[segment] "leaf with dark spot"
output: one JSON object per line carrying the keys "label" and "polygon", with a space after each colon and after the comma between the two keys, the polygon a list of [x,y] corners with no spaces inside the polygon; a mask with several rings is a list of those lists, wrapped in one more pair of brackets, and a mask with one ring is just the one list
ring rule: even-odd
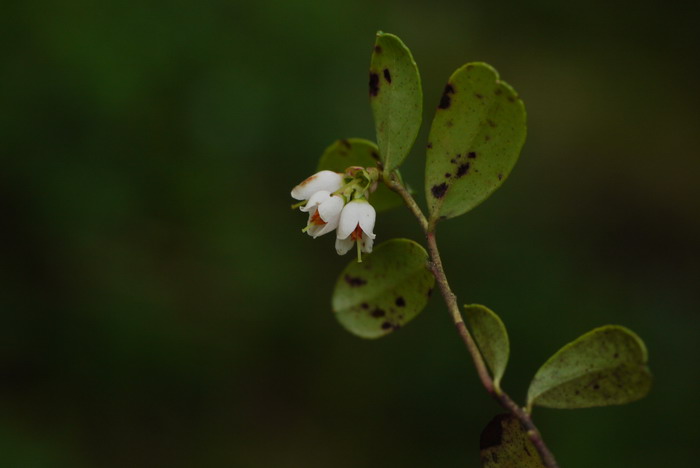
{"label": "leaf with dark spot", "polygon": [[[422,92],[420,78],[416,64],[409,50],[397,36],[380,32],[376,36],[375,49],[370,62],[370,90],[373,82],[378,92],[373,94],[370,102],[374,119],[380,158],[386,172],[390,172],[399,167],[410,151],[418,134],[422,120]],[[380,84],[380,76],[384,76],[384,82]]]}
{"label": "leaf with dark spot", "polygon": [[379,74],[370,72],[369,79],[369,92],[370,96],[375,97],[378,95],[379,91]]}
{"label": "leaf with dark spot", "polygon": [[623,404],[638,400],[647,394],[651,386],[651,374],[647,366],[647,351],[643,342],[635,333],[621,326],[608,325],[589,332],[563,347],[548,360],[537,372],[528,391],[528,406],[535,405],[556,408],[579,408]]}
{"label": "leaf with dark spot", "polygon": [[[342,326],[352,333],[364,338],[377,338],[398,329],[409,322],[421,312],[429,299],[423,292],[433,287],[434,277],[425,266],[428,259],[427,253],[418,243],[405,239],[393,239],[376,246],[373,253],[364,256],[361,264],[354,259],[345,269],[336,283],[332,301],[334,313]],[[367,283],[359,287],[353,286],[354,278],[363,278]]]}
{"label": "leaf with dark spot", "polygon": [[353,277],[349,275],[345,275],[344,279],[346,283],[352,287],[357,287],[364,286],[367,282],[367,281],[360,277]]}
{"label": "leaf with dark spot", "polygon": [[[485,63],[472,63],[459,68],[449,79],[441,98],[439,109],[435,114],[428,139],[433,144],[427,151],[425,177],[425,185],[431,221],[458,216],[469,211],[485,200],[499,187],[517,161],[526,134],[524,105],[518,99],[516,105],[509,104],[508,98],[518,96],[513,89],[499,78],[495,70]],[[449,190],[441,197],[434,196],[432,192],[444,179],[444,173],[456,174],[450,181]],[[463,158],[475,159],[478,153],[478,168],[474,162],[458,171],[452,164],[463,164],[455,154],[461,154]],[[504,174],[499,180],[497,174]]]}
{"label": "leaf with dark spot", "polygon": [[445,87],[438,106],[439,109],[448,109],[451,104],[451,95],[455,92],[452,84],[448,83]]}
{"label": "leaf with dark spot", "polygon": [[431,192],[434,198],[442,198],[445,194],[448,188],[447,184],[443,182],[444,183],[438,184],[440,185],[435,185],[431,188]]}
{"label": "leaf with dark spot", "polygon": [[386,81],[390,84],[391,84],[391,75],[389,69],[385,68],[383,71],[383,74]]}
{"label": "leaf with dark spot", "polygon": [[467,162],[460,165],[456,173],[456,177],[459,178],[466,174],[468,171],[470,167],[470,163]]}

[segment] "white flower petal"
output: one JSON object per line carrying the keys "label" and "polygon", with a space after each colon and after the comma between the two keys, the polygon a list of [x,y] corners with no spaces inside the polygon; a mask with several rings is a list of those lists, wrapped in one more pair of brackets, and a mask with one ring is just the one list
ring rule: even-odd
{"label": "white flower petal", "polygon": [[305,206],[300,207],[300,211],[307,212],[312,211],[312,213],[315,212],[315,209],[329,198],[330,198],[330,192],[322,190],[312,194]]}
{"label": "white flower petal", "polygon": [[309,224],[306,233],[310,236],[314,238],[319,237],[317,236],[322,235],[319,233],[325,226],[326,225]]}
{"label": "white flower petal", "polygon": [[324,190],[330,192],[335,192],[343,186],[343,174],[338,173],[331,171],[325,170],[317,173],[308,178],[292,189],[291,194],[292,197],[298,200],[307,200],[314,194],[319,191]]}
{"label": "white flower petal", "polygon": [[369,204],[365,201],[358,200],[354,200],[345,205],[341,213],[338,229],[337,237],[343,239],[347,238],[357,227],[362,210],[362,205]]}
{"label": "white flower petal", "polygon": [[363,233],[362,240],[362,252],[367,253],[371,253],[373,248],[374,239],[373,237],[369,237],[367,234]]}
{"label": "white flower petal", "polygon": [[360,217],[358,221],[363,233],[372,239],[376,237],[373,232],[375,224],[376,218],[376,211],[372,205],[368,203],[365,203],[362,209]]}
{"label": "white flower petal", "polygon": [[[310,205],[319,192],[311,197],[307,206],[311,206],[309,209],[309,218],[307,224],[307,233],[314,238],[318,237],[333,231],[337,228],[341,211],[344,204],[344,198],[337,196],[327,196],[325,200],[318,205]],[[312,222],[313,218],[317,215],[316,222],[319,217],[323,224],[317,224]],[[328,191],[323,193],[328,194]]]}
{"label": "white flower petal", "polygon": [[337,227],[343,207],[345,204],[343,197],[337,196],[332,196],[319,205],[318,212],[321,219],[327,223],[334,225],[333,230]]}
{"label": "white flower petal", "polygon": [[329,224],[325,224],[323,225],[318,225],[319,229],[315,230],[313,235],[311,236],[314,238],[324,235],[335,230],[335,227]]}
{"label": "white flower petal", "polygon": [[349,238],[344,239],[336,238],[335,246],[336,250],[339,255],[345,255],[349,250],[353,248],[354,244],[353,240]]}

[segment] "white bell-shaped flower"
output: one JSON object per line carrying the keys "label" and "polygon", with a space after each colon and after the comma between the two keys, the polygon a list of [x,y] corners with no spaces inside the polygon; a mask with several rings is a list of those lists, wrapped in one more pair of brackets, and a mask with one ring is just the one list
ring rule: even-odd
{"label": "white bell-shaped flower", "polygon": [[326,190],[320,190],[313,194],[309,199],[305,206],[301,207],[300,210],[309,213],[309,217],[306,228],[303,230],[314,238],[331,232],[337,228],[339,223],[341,212],[345,204],[344,199]]}
{"label": "white bell-shaped flower", "polygon": [[338,255],[343,255],[350,250],[356,241],[358,244],[358,259],[360,251],[367,253],[372,253],[373,242],[376,236],[373,232],[376,218],[376,211],[368,201],[364,199],[356,199],[348,203],[343,209],[340,215],[339,224],[337,228],[336,248]]}
{"label": "white bell-shaped flower", "polygon": [[320,191],[334,192],[340,189],[344,184],[344,175],[342,174],[327,170],[323,170],[311,176],[292,189],[291,194],[292,197],[297,200],[309,200],[311,196]]}

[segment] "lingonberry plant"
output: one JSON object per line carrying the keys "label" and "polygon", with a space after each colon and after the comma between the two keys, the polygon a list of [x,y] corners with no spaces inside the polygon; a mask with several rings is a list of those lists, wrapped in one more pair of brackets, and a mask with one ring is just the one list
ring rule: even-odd
{"label": "lingonberry plant", "polygon": [[[369,70],[369,95],[375,122],[377,143],[357,138],[337,140],[322,154],[317,172],[296,186],[290,194],[300,202],[292,206],[309,214],[304,232],[314,237],[336,232],[336,252],[342,256],[355,246],[358,256],[341,273],[332,296],[333,311],[343,327],[361,338],[379,338],[400,329],[423,310],[436,282],[455,326],[471,356],[483,387],[506,411],[494,417],[481,434],[481,466],[490,468],[559,466],[532,419],[533,407],[576,408],[622,404],[640,399],[649,392],[651,381],[645,345],[635,333],[621,326],[608,325],[592,330],[562,348],[541,366],[532,379],[524,406],[515,402],[501,386],[509,355],[509,338],[501,318],[483,305],[466,305],[461,309],[445,275],[436,239],[437,223],[464,214],[485,200],[505,181],[518,158],[526,136],[525,106],[512,87],[500,79],[495,69],[482,62],[469,63],[456,70],[449,79],[437,107],[428,138],[425,177],[428,214],[423,213],[397,171],[415,142],[422,120],[422,91],[419,73],[410,51],[396,35],[377,33]],[[405,204],[424,229],[426,248],[409,239],[390,239],[373,248],[376,213]]]}

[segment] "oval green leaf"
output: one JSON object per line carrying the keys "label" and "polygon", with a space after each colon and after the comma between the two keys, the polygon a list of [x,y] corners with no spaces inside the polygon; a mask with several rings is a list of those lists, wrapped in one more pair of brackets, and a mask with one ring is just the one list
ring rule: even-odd
{"label": "oval green leaf", "polygon": [[509,340],[505,326],[499,316],[483,305],[464,305],[466,322],[492,375],[495,387],[500,389],[500,382],[506,368],[509,356]]}
{"label": "oval green leaf", "polygon": [[526,137],[526,116],[524,104],[508,84],[500,80],[497,71],[485,63],[470,63],[459,68],[449,79],[433,120],[429,136],[426,165],[426,195],[432,219],[451,218],[462,214],[472,209],[491,195],[506,179],[517,160]]}
{"label": "oval green leaf", "polygon": [[378,31],[371,59],[369,74],[369,92],[371,106],[374,118],[380,157],[385,171],[390,172],[399,166],[407,156],[414,143],[421,125],[422,115],[422,91],[420,78],[417,66],[409,50],[397,36]]}
{"label": "oval green leaf", "polygon": [[500,414],[493,418],[481,433],[480,444],[481,468],[544,468],[544,465],[534,445],[523,429],[519,421],[512,414]]}
{"label": "oval green leaf", "polygon": [[428,256],[425,250],[416,242],[406,239],[392,239],[377,246],[372,254],[364,256],[362,263],[353,260],[341,274],[336,284],[332,299],[333,310],[340,323],[350,332],[363,338],[377,338],[388,334],[404,325],[420,313],[426,305],[434,284],[434,278],[426,266]]}
{"label": "oval green leaf", "polygon": [[643,342],[635,333],[621,326],[608,325],[592,330],[562,348],[549,359],[537,372],[528,391],[528,407],[534,405],[555,408],[580,408],[623,404],[640,399],[646,395],[650,389],[652,377],[647,365],[647,351]]}
{"label": "oval green leaf", "polygon": [[[320,159],[317,170],[329,170],[337,172],[344,172],[349,166],[376,167],[379,160],[379,152],[376,144],[368,140],[357,138],[349,138],[335,141],[325,150]],[[376,191],[370,195],[369,200],[377,212],[383,211],[400,206],[403,202],[400,196],[390,190],[385,184],[379,184]]]}

